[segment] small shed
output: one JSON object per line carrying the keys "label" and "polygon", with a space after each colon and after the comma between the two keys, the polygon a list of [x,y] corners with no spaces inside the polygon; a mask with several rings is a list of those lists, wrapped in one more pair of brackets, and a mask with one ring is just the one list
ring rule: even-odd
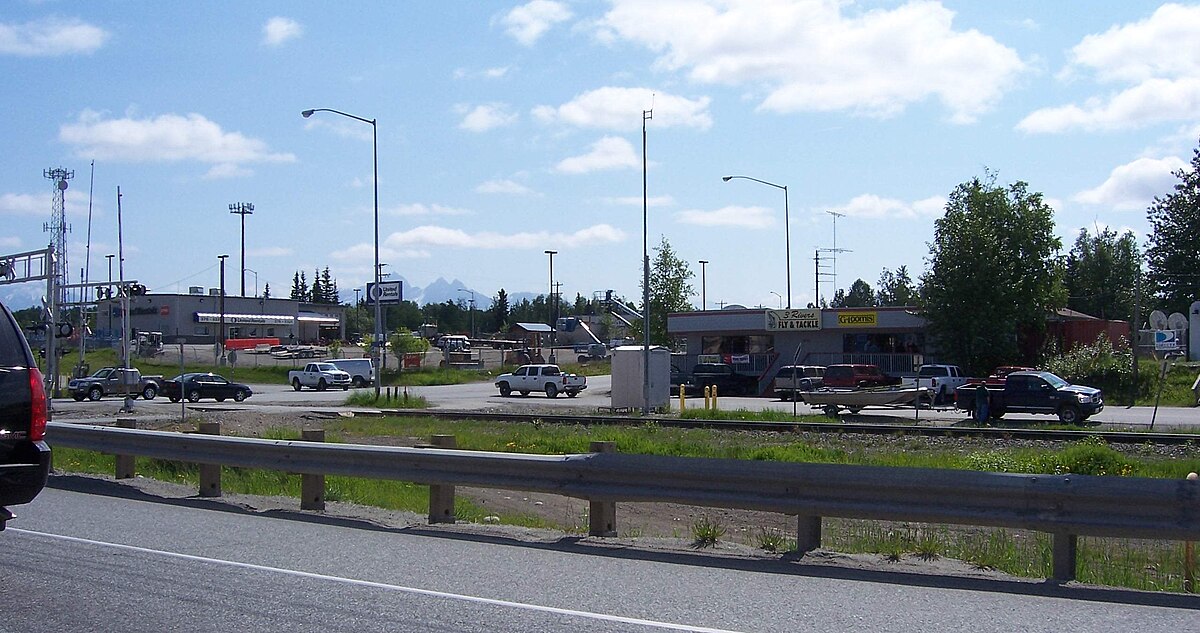
{"label": "small shed", "polygon": [[[641,408],[645,402],[643,390],[645,371],[644,347],[639,345],[619,346],[612,351],[612,375],[611,406],[615,408]],[[670,396],[670,353],[667,348],[659,346],[651,346],[649,352],[649,407],[653,410],[665,409],[669,406]]]}
{"label": "small shed", "polygon": [[523,342],[525,347],[532,349],[540,349],[543,345],[547,345],[553,332],[553,328],[547,324],[539,323],[533,323],[519,322],[511,325],[508,333]]}

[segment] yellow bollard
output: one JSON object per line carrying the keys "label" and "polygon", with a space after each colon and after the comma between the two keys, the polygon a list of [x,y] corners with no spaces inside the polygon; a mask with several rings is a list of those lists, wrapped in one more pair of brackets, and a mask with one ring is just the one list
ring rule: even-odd
{"label": "yellow bollard", "polygon": [[704,386],[704,409],[706,410],[710,409],[711,386]]}
{"label": "yellow bollard", "polygon": [[681,384],[679,387],[679,408],[680,412],[686,411],[686,400],[685,387]]}
{"label": "yellow bollard", "polygon": [[718,409],[718,390],[717,385],[712,385],[712,391],[711,406],[714,411]]}

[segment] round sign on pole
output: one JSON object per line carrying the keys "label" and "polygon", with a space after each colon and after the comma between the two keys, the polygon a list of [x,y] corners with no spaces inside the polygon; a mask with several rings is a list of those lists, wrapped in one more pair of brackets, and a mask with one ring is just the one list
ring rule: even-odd
{"label": "round sign on pole", "polygon": [[377,301],[381,298],[383,294],[383,290],[381,285],[376,284],[371,286],[370,292],[371,298]]}

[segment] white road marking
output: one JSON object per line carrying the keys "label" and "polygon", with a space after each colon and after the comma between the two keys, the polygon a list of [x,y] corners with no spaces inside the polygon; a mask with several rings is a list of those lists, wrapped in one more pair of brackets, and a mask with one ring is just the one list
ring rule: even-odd
{"label": "white road marking", "polygon": [[459,594],[301,571],[159,550],[82,538],[9,527],[10,532],[114,549],[239,568],[334,582],[351,585],[482,604],[577,617],[606,622],[613,622],[696,633],[740,633],[733,630],[704,627],[568,609]]}

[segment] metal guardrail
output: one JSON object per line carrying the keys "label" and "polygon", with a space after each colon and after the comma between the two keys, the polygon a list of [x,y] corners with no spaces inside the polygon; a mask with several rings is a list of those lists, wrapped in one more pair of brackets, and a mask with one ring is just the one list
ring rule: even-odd
{"label": "metal guardrail", "polygon": [[[46,436],[51,445],[193,463],[254,468],[288,472],[410,481],[447,486],[460,485],[558,494],[593,501],[593,514],[607,505],[615,518],[615,502],[661,502],[764,511],[798,516],[797,542],[800,552],[820,547],[821,517],[940,523],[1026,529],[1054,534],[1053,578],[1064,581],[1075,578],[1077,535],[1200,541],[1200,481],[1072,475],[1030,475],[948,470],[648,456],[601,452],[558,456],[272,440],[151,431],[51,422]],[[616,526],[598,527],[593,523],[592,534],[614,534]]]}

